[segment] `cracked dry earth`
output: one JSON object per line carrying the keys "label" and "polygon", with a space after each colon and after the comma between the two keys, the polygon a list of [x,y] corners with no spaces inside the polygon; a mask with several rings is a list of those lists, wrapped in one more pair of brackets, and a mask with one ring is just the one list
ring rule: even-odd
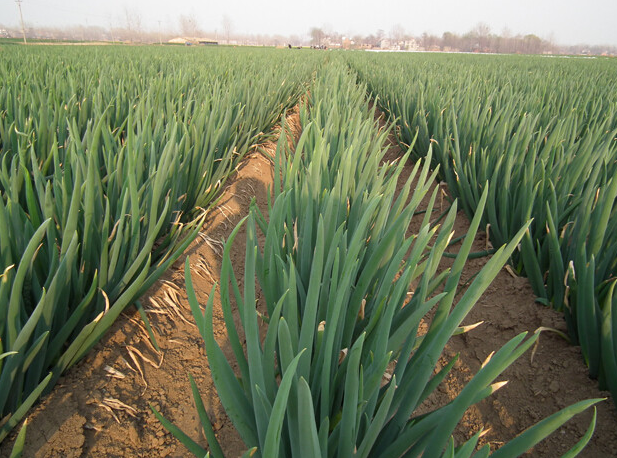
{"label": "cracked dry earth", "polygon": [[[229,457],[239,456],[245,447],[220,405],[210,374],[202,340],[194,325],[186,298],[182,258],[156,283],[141,301],[148,312],[161,352],[152,347],[137,312],[132,309],[127,310],[86,358],[68,372],[49,395],[29,415],[25,457],[184,457],[190,454],[158,421],[149,408],[150,403],[194,439],[206,446],[194,405],[187,373],[191,373],[196,381],[220,442]],[[597,383],[589,379],[578,348],[571,346],[554,333],[543,333],[532,359],[528,351],[498,379],[510,382],[490,397],[468,411],[455,432],[456,440],[464,440],[482,428],[491,430],[481,439],[495,447],[509,440],[535,422],[574,402],[589,398],[608,397],[608,393],[598,391]],[[559,313],[537,304],[526,279],[514,276],[504,268],[465,320],[465,324],[484,322],[471,332],[451,338],[442,358],[442,365],[459,352],[460,357],[453,372],[421,407],[425,412],[451,401],[478,369],[490,352],[497,349],[516,334],[525,331],[533,332],[541,326],[565,330],[563,319]],[[188,249],[194,285],[200,302],[204,305],[220,270],[223,241],[246,214],[253,197],[263,212],[267,209],[268,188],[274,183],[271,162],[262,154],[254,152],[248,156],[231,179],[216,207],[210,212],[201,235]],[[597,458],[617,456],[617,415],[610,397],[599,405],[596,431],[589,445],[580,456]],[[569,422],[530,452],[528,456],[552,458],[566,451],[585,433],[592,413],[586,412]],[[244,265],[245,231],[241,228],[231,253],[235,273],[241,284]],[[224,352],[232,354],[225,344],[225,327],[217,296],[215,303],[214,330]],[[487,257],[468,261],[462,280],[463,284],[486,263]],[[467,232],[468,223],[461,212],[456,222],[454,238]],[[299,138],[297,109],[287,120],[294,138]],[[483,250],[486,244],[485,234],[478,234],[473,251]],[[9,456],[12,441],[9,437],[0,449],[0,457]],[[392,140],[389,158],[401,154]]]}

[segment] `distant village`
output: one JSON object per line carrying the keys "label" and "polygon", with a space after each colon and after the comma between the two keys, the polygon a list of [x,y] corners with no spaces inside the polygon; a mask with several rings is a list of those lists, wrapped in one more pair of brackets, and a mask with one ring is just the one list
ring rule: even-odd
{"label": "distant village", "polygon": [[20,39],[25,35],[26,39],[32,41],[110,42],[132,44],[163,44],[193,46],[205,45],[210,46],[225,45],[236,46],[272,46],[282,48],[305,48],[380,51],[493,53],[513,54],[556,54],[613,56],[617,55],[617,46],[560,45],[532,34],[516,35],[506,32],[494,35],[486,25],[479,24],[464,35],[446,32],[440,36],[424,33],[418,37],[409,34],[400,26],[395,26],[389,33],[379,29],[374,34],[349,36],[315,27],[310,29],[306,35],[246,35],[239,33],[233,33],[231,23],[223,21],[222,31],[209,32],[200,30],[189,18],[180,17],[180,32],[143,30],[139,23],[127,23],[120,27],[76,26],[61,29],[45,27],[26,27],[23,31],[16,27],[11,28],[0,25],[0,39],[7,38]]}

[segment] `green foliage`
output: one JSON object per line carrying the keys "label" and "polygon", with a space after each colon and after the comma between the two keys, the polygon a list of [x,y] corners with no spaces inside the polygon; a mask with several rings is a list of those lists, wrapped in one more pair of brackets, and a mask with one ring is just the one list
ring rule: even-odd
{"label": "green foliage", "polygon": [[490,225],[490,238],[496,246],[509,242],[525,222],[533,216],[533,222],[510,260],[517,270],[527,276],[539,300],[564,312],[572,342],[579,343],[592,378],[599,378],[601,388],[609,388],[617,398],[617,341],[613,336],[617,327],[612,311],[617,303],[612,286],[617,270],[617,160],[617,86],[614,78],[615,62],[611,60],[549,59],[543,57],[493,56],[352,56],[350,62],[372,93],[378,96],[381,105],[396,121],[400,141],[407,144],[417,137],[413,154],[421,158],[431,145],[433,164],[441,167],[441,176],[469,216],[476,214],[486,181],[490,184],[488,200],[483,212],[483,224]]}
{"label": "green foliage", "polygon": [[[515,337],[492,356],[452,403],[419,416],[416,409],[446,376],[453,363],[435,375],[436,364],[448,340],[513,252],[528,228],[525,224],[508,244],[499,249],[455,304],[458,282],[482,216],[479,211],[452,267],[443,276],[437,269],[452,235],[456,204],[450,210],[441,225],[432,225],[427,217],[417,234],[406,234],[421,200],[429,194],[436,172],[430,174],[430,154],[422,166],[419,162],[398,195],[395,188],[408,155],[396,163],[383,163],[387,131],[379,131],[364,96],[366,88],[355,85],[355,76],[336,62],[320,72],[310,90],[311,102],[300,110],[303,132],[292,154],[283,137],[277,148],[275,176],[283,175],[275,187],[267,221],[255,206],[227,240],[222,263],[220,293],[227,331],[235,362],[228,360],[213,335],[214,288],[202,313],[192,287],[188,259],[185,267],[189,302],[205,344],[210,370],[222,404],[247,446],[259,457],[407,457],[470,456],[478,442],[478,435],[456,448],[451,434],[468,407],[488,396],[503,384],[494,382],[500,373],[536,341],[537,335],[525,340],[525,333]],[[573,415],[599,400],[592,400],[563,412],[532,428],[502,452],[502,456],[518,456]],[[241,225],[246,224],[247,236],[243,293],[232,272],[229,252]],[[196,404],[214,456],[222,456],[197,392]],[[425,335],[419,336],[419,326],[430,310],[435,311]],[[265,338],[259,336],[261,315],[268,317]],[[236,305],[241,321],[241,330],[233,321],[232,306]],[[263,292],[265,304],[256,304],[257,283]],[[490,191],[486,189],[478,202],[482,209]],[[183,435],[177,435],[191,449],[195,443]],[[258,242],[258,231],[264,232],[263,248]],[[426,214],[432,215],[433,197]],[[244,335],[246,352],[240,342]],[[237,363],[238,374],[231,368]]]}
{"label": "green foliage", "polygon": [[[62,372],[81,358],[98,340],[124,308],[134,302],[184,250],[198,234],[205,210],[215,201],[226,180],[251,145],[262,140],[284,111],[295,104],[318,63],[316,59],[300,61],[292,54],[254,51],[250,54],[228,50],[88,47],[84,49],[28,46],[3,50],[0,76],[0,374],[0,437],[1,441],[43,391],[51,388]],[[279,59],[279,65],[271,65],[271,59]]]}

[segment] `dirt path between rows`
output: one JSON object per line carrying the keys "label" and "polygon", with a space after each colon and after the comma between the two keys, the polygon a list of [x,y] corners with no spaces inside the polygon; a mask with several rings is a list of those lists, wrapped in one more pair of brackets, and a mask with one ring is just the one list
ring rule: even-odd
{"label": "dirt path between rows", "polygon": [[[198,442],[206,446],[194,405],[187,373],[194,375],[219,439],[229,457],[239,456],[245,447],[221,408],[210,374],[202,340],[193,322],[185,295],[183,263],[181,258],[143,298],[161,350],[160,354],[152,348],[137,313],[130,310],[121,317],[87,357],[63,377],[50,395],[30,413],[25,457],[189,457],[189,452],[161,426],[148,407],[150,403]],[[597,384],[589,379],[578,348],[570,346],[556,334],[544,333],[532,361],[529,353],[522,356],[499,380],[510,380],[506,386],[468,412],[454,434],[458,440],[464,440],[482,428],[491,430],[482,440],[497,447],[537,421],[574,402],[593,397],[607,397],[608,393],[598,391]],[[561,314],[537,304],[526,279],[513,277],[504,268],[467,318],[466,323],[485,322],[472,332],[452,339],[445,351],[445,359],[461,353],[455,371],[429,399],[422,408],[431,409],[448,402],[477,371],[484,359],[516,334],[543,326],[566,330]],[[188,249],[194,285],[200,302],[204,304],[220,272],[222,244],[240,219],[246,215],[252,198],[265,213],[269,189],[274,181],[271,162],[256,151],[248,156],[229,183],[216,207],[211,211],[200,238]],[[592,442],[580,456],[597,458],[617,456],[617,415],[610,399],[598,405],[598,423]],[[584,435],[591,417],[590,411],[568,423],[530,453],[534,457],[557,457]],[[245,232],[241,229],[231,253],[235,273],[241,284],[244,266]],[[217,340],[225,342],[225,328],[218,298],[215,303],[214,327]],[[469,261],[461,279],[465,282],[486,263],[487,257]],[[467,231],[468,223],[464,215],[459,212],[455,237]],[[288,117],[295,138],[300,132],[297,111]],[[477,237],[473,251],[483,250],[486,243],[484,233]],[[0,457],[9,456],[10,439],[0,449]],[[390,158],[401,155],[391,138]],[[412,168],[408,166],[400,180],[405,180]],[[222,344],[223,351],[231,356],[231,350]],[[265,146],[273,150],[274,143]]]}
{"label": "dirt path between rows", "polygon": [[[554,332],[543,332],[533,354],[533,349],[524,354],[507,369],[496,381],[508,381],[507,385],[488,398],[469,409],[455,431],[455,439],[460,443],[482,429],[490,431],[480,440],[480,444],[490,443],[492,451],[510,440],[527,428],[563,408],[585,399],[607,397],[598,407],[597,425],[591,442],[579,456],[598,458],[617,456],[617,415],[609,393],[599,391],[596,382],[589,379],[579,348],[570,345]],[[428,411],[445,404],[454,398],[479,370],[487,357],[517,335],[526,331],[531,335],[540,327],[548,327],[567,333],[565,322],[562,314],[537,303],[527,279],[513,275],[510,269],[504,267],[463,322],[464,326],[483,322],[470,332],[451,338],[440,361],[442,367],[458,353],[460,356],[452,372],[422,407]],[[530,451],[526,456],[551,458],[560,456],[570,449],[585,433],[592,418],[592,412],[588,411],[575,417]],[[461,279],[462,285],[472,281],[474,275],[481,270],[489,257],[467,261]],[[469,227],[469,221],[461,210],[456,217],[454,238],[465,234]],[[474,242],[472,252],[486,250],[486,233],[479,233]],[[452,265],[452,259],[443,259],[442,267]],[[447,250],[455,254],[461,245],[457,244]]]}
{"label": "dirt path between rows", "polygon": [[[572,346],[555,332],[542,332],[537,345],[512,364],[496,381],[509,381],[506,385],[491,396],[468,410],[455,430],[454,437],[459,444],[481,430],[486,432],[479,444],[489,443],[493,451],[534,424],[563,408],[580,401],[593,398],[608,398],[597,406],[597,424],[591,441],[579,456],[593,458],[617,457],[617,414],[609,392],[599,390],[596,381],[590,380],[579,347]],[[439,361],[442,368],[459,353],[459,357],[452,372],[421,407],[421,413],[432,411],[454,399],[477,372],[490,353],[497,350],[516,335],[526,331],[530,336],[541,326],[567,333],[563,314],[535,302],[535,296],[526,278],[518,277],[507,265],[500,272],[462,323],[466,325],[481,324],[470,332],[452,337]],[[534,457],[551,458],[562,456],[586,433],[593,413],[588,411],[573,418],[525,455]],[[490,258],[485,257],[466,261],[459,285],[458,297]],[[466,234],[469,229],[469,221],[464,212],[459,210],[455,223],[453,239]],[[478,232],[470,252],[480,252],[492,247],[484,232]],[[391,133],[388,141],[392,150],[388,153],[389,158],[400,156],[402,152]],[[412,235],[419,230],[423,215],[413,221],[407,235]],[[408,164],[399,180],[400,187],[409,176],[412,166]],[[448,189],[442,182],[439,201],[447,202]],[[454,260],[450,258],[443,258],[439,269],[450,267]],[[457,254],[463,241],[446,250]],[[387,127],[382,113],[377,118],[382,128]],[[437,217],[446,207],[442,205],[434,212]],[[421,205],[422,210],[426,209],[427,197]]]}
{"label": "dirt path between rows", "polygon": [[[462,443],[480,430],[487,432],[480,440],[480,446],[489,442],[493,451],[534,424],[563,408],[582,400],[594,398],[608,398],[597,406],[597,424],[591,441],[579,456],[591,458],[617,457],[617,414],[609,392],[599,390],[597,382],[589,379],[579,347],[572,346],[554,332],[543,332],[535,348],[522,355],[497,380],[509,383],[488,398],[470,408],[457,427],[454,434],[457,443]],[[452,372],[421,407],[421,413],[428,412],[451,401],[477,372],[490,353],[497,350],[516,335],[527,331],[529,336],[541,327],[553,328],[567,334],[566,325],[562,314],[535,302],[535,296],[526,278],[516,276],[507,266],[499,273],[463,322],[463,325],[481,324],[470,332],[451,337],[440,360],[441,368],[459,353],[459,357]],[[555,458],[565,453],[584,435],[592,418],[592,412],[588,411],[575,417],[527,453],[529,457]],[[457,298],[490,258],[485,257],[467,260],[459,285]],[[469,231],[469,221],[464,212],[459,211],[455,222],[453,240]],[[484,232],[478,232],[470,252],[479,252],[491,247]],[[392,133],[388,139],[391,149],[387,156],[391,159],[401,155],[401,151]],[[408,236],[418,232],[423,215],[412,221]],[[448,188],[442,182],[439,200],[447,203]],[[400,187],[409,176],[412,166],[408,164],[399,180]],[[439,269],[450,267],[454,259],[443,258]],[[385,114],[375,115],[382,128],[386,127]],[[446,250],[455,253],[460,249],[462,241]],[[439,215],[446,208],[442,205],[434,214]],[[421,205],[422,210],[426,208],[427,197]]]}
{"label": "dirt path between rows", "polygon": [[[185,293],[184,260],[189,255],[193,282],[199,302],[205,305],[214,282],[219,280],[223,243],[239,221],[247,214],[253,197],[262,211],[267,212],[268,189],[273,186],[273,171],[270,161],[257,150],[265,150],[272,154],[276,147],[276,139],[257,148],[247,155],[230,180],[216,206],[210,211],[201,233],[186,252],[141,299],[154,331],[161,353],[153,348],[138,313],[132,308],[122,314],[105,336],[93,349],[88,356],[64,375],[50,395],[30,413],[24,457],[76,458],[81,457],[183,457],[191,455],[187,449],[165,430],[149,408],[150,404],[191,437],[206,447],[192,396],[188,373],[194,377],[212,420],[214,428],[230,457],[240,455],[245,446],[221,407],[210,373],[202,339],[194,324]],[[231,255],[235,273],[241,285],[244,268],[246,231],[244,226],[238,234]],[[219,341],[225,340],[226,334],[220,302],[217,294],[214,313],[214,329]],[[293,134],[300,128],[297,108],[288,118],[288,130]],[[9,457],[8,439],[0,450],[0,457]],[[222,344],[223,351],[231,357],[233,351]]]}

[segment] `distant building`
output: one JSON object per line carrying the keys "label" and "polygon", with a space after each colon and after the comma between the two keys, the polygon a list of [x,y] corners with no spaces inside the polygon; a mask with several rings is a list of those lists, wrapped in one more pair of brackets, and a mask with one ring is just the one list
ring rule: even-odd
{"label": "distant building", "polygon": [[188,46],[193,45],[218,45],[218,41],[209,38],[187,37],[175,37],[177,38],[170,39],[167,43],[174,44],[183,44]]}
{"label": "distant building", "polygon": [[416,40],[412,38],[410,39],[405,41],[404,44],[404,49],[410,51],[417,51],[419,50],[419,46]]}
{"label": "distant building", "polygon": [[11,36],[9,32],[5,29],[0,29],[0,38],[10,38]]}
{"label": "distant building", "polygon": [[190,41],[187,38],[179,37],[168,40],[168,43],[173,44],[184,44],[188,41]]}

